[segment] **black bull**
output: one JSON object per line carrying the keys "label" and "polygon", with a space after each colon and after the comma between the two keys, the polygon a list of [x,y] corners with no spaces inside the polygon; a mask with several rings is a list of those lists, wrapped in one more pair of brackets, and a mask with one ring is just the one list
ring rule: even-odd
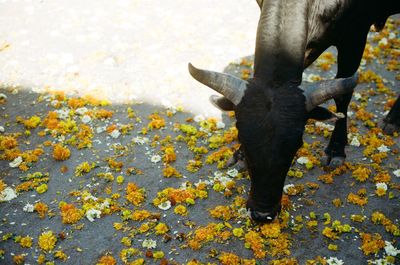
{"label": "black bull", "polygon": [[[343,164],[345,157],[345,146],[347,142],[347,109],[352,96],[353,89],[356,85],[356,72],[361,60],[369,28],[373,25],[378,29],[382,29],[388,16],[400,12],[400,0],[258,0],[261,10],[257,33],[254,69],[254,76],[246,81],[224,74],[198,69],[189,64],[189,71],[194,78],[222,94],[223,98],[213,98],[214,102],[223,108],[235,110],[240,141],[251,179],[251,188],[247,205],[253,219],[259,221],[268,221],[274,219],[279,212],[283,186],[289,168],[297,150],[301,147],[304,127],[309,118],[323,119],[336,118],[335,128],[329,143],[325,150],[324,162],[333,166]],[[303,91],[300,87],[303,70],[318,58],[331,45],[336,46],[338,53],[338,67],[336,79],[316,83],[313,87]],[[400,125],[400,101],[399,98],[386,121],[395,125]],[[338,114],[332,113],[318,105],[331,98],[335,101],[338,113],[343,113],[345,117],[341,119]]]}

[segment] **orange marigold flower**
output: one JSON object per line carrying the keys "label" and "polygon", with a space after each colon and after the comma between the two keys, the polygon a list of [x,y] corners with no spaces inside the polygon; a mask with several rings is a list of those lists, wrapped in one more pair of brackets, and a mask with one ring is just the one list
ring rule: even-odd
{"label": "orange marigold flower", "polygon": [[240,257],[232,253],[222,252],[220,256],[218,258],[222,265],[237,265],[241,264],[241,260]]}
{"label": "orange marigold flower", "polygon": [[39,202],[34,205],[34,209],[39,215],[39,217],[43,219],[48,211],[48,207],[47,204],[46,204],[42,202]]}
{"label": "orange marigold flower", "polygon": [[61,215],[63,224],[73,224],[79,221],[82,217],[82,212],[78,209],[72,204],[65,204],[60,207]]}
{"label": "orange marigold flower", "polygon": [[110,255],[106,255],[102,256],[96,264],[97,265],[116,265],[117,263],[114,257]]}
{"label": "orange marigold flower", "polygon": [[357,169],[352,172],[352,177],[356,179],[361,182],[365,182],[369,177],[370,173],[371,175],[371,170],[365,167],[359,166]]}
{"label": "orange marigold flower", "polygon": [[361,249],[364,253],[366,255],[372,254],[377,254],[379,250],[385,247],[385,243],[382,239],[380,235],[376,233],[377,234],[372,235],[367,233],[361,233],[362,244]]}
{"label": "orange marigold flower", "polygon": [[139,189],[135,183],[128,183],[127,187],[126,188],[126,199],[130,202],[136,206],[138,206],[144,201],[145,197],[144,193],[144,189]]}
{"label": "orange marigold flower", "polygon": [[64,147],[60,144],[55,144],[54,146],[53,153],[53,157],[55,160],[62,161],[67,160],[70,156],[71,152],[70,151],[67,147]]}
{"label": "orange marigold flower", "polygon": [[18,142],[17,141],[14,137],[8,136],[3,136],[5,137],[0,136],[0,150],[9,150],[14,148],[18,146]]}

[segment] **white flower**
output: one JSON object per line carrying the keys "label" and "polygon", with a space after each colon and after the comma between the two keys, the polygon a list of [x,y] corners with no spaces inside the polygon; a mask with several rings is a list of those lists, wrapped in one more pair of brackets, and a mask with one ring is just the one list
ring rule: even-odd
{"label": "white flower", "polygon": [[382,46],[386,46],[388,43],[387,39],[385,37],[381,39],[378,43],[378,45]]}
{"label": "white flower", "polygon": [[142,243],[142,247],[149,249],[151,248],[155,249],[157,245],[157,242],[155,240],[149,239],[145,239]]}
{"label": "white flower", "polygon": [[238,170],[234,168],[232,169],[231,169],[227,171],[227,175],[229,175],[231,177],[236,177],[238,174]]}
{"label": "white flower", "polygon": [[333,131],[335,127],[335,126],[328,124],[327,124],[323,122],[315,122],[315,126],[323,129],[327,129],[329,131]]}
{"label": "white flower", "polygon": [[251,217],[250,209],[247,209],[243,207],[244,208],[241,208],[238,210],[239,216],[243,218],[247,217]]}
{"label": "white flower", "polygon": [[353,137],[350,143],[350,145],[358,147],[360,146],[360,143],[357,137]]}
{"label": "white flower", "polygon": [[59,109],[54,111],[58,114],[58,116],[59,118],[64,120],[68,118],[69,116],[69,109],[63,108],[65,109]]}
{"label": "white flower", "polygon": [[133,140],[134,143],[140,145],[142,145],[150,141],[149,140],[147,137],[136,136],[138,137],[134,137]]}
{"label": "white flower", "polygon": [[0,126],[0,131],[1,133],[5,132],[5,128],[2,126]]}
{"label": "white flower", "polygon": [[10,187],[6,187],[0,194],[0,202],[9,201],[17,197],[17,195],[15,191],[11,188]]}
{"label": "white flower", "polygon": [[349,117],[349,118],[353,116],[354,114],[354,112],[352,111],[348,111],[347,113],[347,117]]}
{"label": "white flower", "polygon": [[19,156],[16,158],[11,162],[9,164],[10,167],[15,168],[19,166],[23,161],[22,157],[20,156]]}
{"label": "white flower", "polygon": [[159,163],[157,162],[161,161],[161,156],[157,155],[155,155],[151,157],[151,162],[155,163]]}
{"label": "white flower", "polygon": [[52,100],[50,104],[54,107],[56,107],[58,105],[59,101],[57,100]]}
{"label": "white flower", "polygon": [[84,115],[87,111],[88,113],[88,109],[86,107],[82,107],[77,109],[76,108],[75,112],[80,115]]}
{"label": "white flower", "polygon": [[106,127],[97,127],[96,129],[96,133],[98,133],[98,134],[103,132],[106,131]]}
{"label": "white flower", "polygon": [[297,160],[297,163],[302,164],[302,165],[308,163],[309,161],[310,160],[306,157],[302,156],[303,157],[299,157]]}
{"label": "white flower", "polygon": [[217,129],[221,129],[225,128],[225,123],[221,122],[223,121],[218,121],[216,125]]}
{"label": "white flower", "polygon": [[171,209],[171,202],[168,200],[164,202],[159,205],[158,206],[159,209],[164,210],[164,211],[169,209],[170,207]]}
{"label": "white flower", "polygon": [[88,194],[88,195],[84,197],[85,202],[86,201],[92,199],[90,200],[97,201],[98,199],[98,198],[90,194]]}
{"label": "white flower", "polygon": [[109,208],[110,204],[108,200],[105,200],[104,202],[99,205],[98,204],[98,208],[102,210],[102,209]]}
{"label": "white flower", "polygon": [[330,257],[330,258],[326,260],[328,265],[343,265],[344,263],[343,261],[338,259],[339,258],[334,257]]}
{"label": "white flower", "polygon": [[362,95],[360,93],[356,92],[355,94],[354,92],[354,97],[356,100],[360,100],[362,97]]}
{"label": "white flower", "polygon": [[387,152],[391,150],[385,145],[383,144],[377,148],[378,151],[382,153],[383,152]]}
{"label": "white flower", "polygon": [[391,243],[392,242],[386,241],[385,242],[385,248],[384,246],[385,251],[387,254],[387,255],[395,257],[399,254],[400,254],[400,250],[395,248]]}
{"label": "white flower", "polygon": [[205,120],[204,116],[200,114],[198,116],[197,114],[194,118],[195,123],[196,122],[200,122],[204,120]]}
{"label": "white flower", "polygon": [[84,115],[81,119],[82,122],[86,124],[90,122],[91,121],[91,117],[88,115]]}
{"label": "white flower", "polygon": [[34,210],[34,205],[33,205],[29,203],[28,203],[23,207],[23,211],[26,212],[33,212]]}
{"label": "white flower", "polygon": [[7,97],[4,93],[0,93],[0,99],[7,99]]}
{"label": "white flower", "polygon": [[86,213],[86,218],[91,222],[93,222],[95,218],[100,218],[101,212],[101,211],[94,209],[89,209]]}
{"label": "white flower", "polygon": [[391,32],[388,37],[390,39],[395,39],[396,38],[396,34],[393,32]]}
{"label": "white flower", "polygon": [[110,136],[115,139],[119,137],[121,133],[120,133],[118,129],[113,130],[110,135]]}
{"label": "white flower", "polygon": [[222,175],[222,172],[217,171],[215,172],[214,173],[215,178],[219,178],[222,177],[223,173]]}
{"label": "white flower", "polygon": [[378,189],[382,189],[386,191],[387,191],[387,184],[385,183],[376,183],[376,188]]}
{"label": "white flower", "polygon": [[295,184],[288,184],[283,187],[283,191],[287,194],[289,189],[292,188],[296,187],[293,185]]}
{"label": "white flower", "polygon": [[393,173],[396,177],[400,177],[400,169],[396,169],[398,170],[393,171]]}

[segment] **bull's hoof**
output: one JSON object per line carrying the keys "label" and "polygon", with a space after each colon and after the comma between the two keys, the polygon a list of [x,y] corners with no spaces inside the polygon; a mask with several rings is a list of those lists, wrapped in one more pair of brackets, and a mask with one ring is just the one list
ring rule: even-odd
{"label": "bull's hoof", "polygon": [[400,132],[400,126],[395,124],[384,122],[383,125],[383,130],[385,134],[392,135],[396,132]]}
{"label": "bull's hoof", "polygon": [[325,155],[320,159],[322,167],[323,166],[326,166],[331,168],[334,169],[339,167],[343,165],[344,165],[345,161],[345,157],[335,156],[337,157],[332,157],[328,155]]}
{"label": "bull's hoof", "polygon": [[344,165],[345,161],[345,157],[333,157],[332,160],[331,158],[330,167],[335,168],[337,168]]}
{"label": "bull's hoof", "polygon": [[277,213],[273,213],[265,212],[267,213],[259,212],[254,210],[250,210],[251,219],[254,221],[258,223],[270,223],[274,221],[277,216]]}

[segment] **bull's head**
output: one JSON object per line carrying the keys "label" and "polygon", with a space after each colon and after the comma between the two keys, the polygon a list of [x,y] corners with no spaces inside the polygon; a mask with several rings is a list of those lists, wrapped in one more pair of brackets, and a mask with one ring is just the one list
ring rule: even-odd
{"label": "bull's head", "polygon": [[251,212],[252,219],[263,222],[273,220],[280,211],[280,204],[285,178],[296,152],[302,146],[302,137],[307,119],[319,117],[326,118],[333,118],[334,114],[318,105],[338,95],[351,92],[357,83],[356,76],[345,79],[337,79],[315,83],[312,87],[303,90],[294,83],[289,83],[275,87],[268,86],[263,81],[256,78],[245,81],[227,74],[198,69],[189,64],[190,74],[198,81],[220,93],[229,101],[234,109],[237,121],[236,125],[239,133],[239,141],[241,142],[251,180],[251,187],[247,207]]}

